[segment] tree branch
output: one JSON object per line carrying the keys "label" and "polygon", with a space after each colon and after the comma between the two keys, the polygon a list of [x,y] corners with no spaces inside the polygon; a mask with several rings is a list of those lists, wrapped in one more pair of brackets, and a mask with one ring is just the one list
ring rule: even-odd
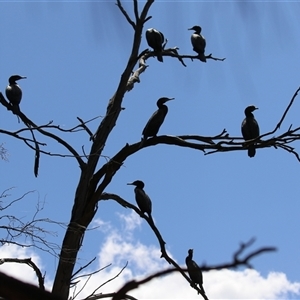
{"label": "tree branch", "polygon": [[[276,248],[272,247],[265,247],[252,252],[243,259],[239,258],[243,251],[254,243],[255,239],[253,238],[247,243],[242,243],[239,249],[235,252],[233,256],[233,260],[231,263],[223,264],[212,266],[208,266],[204,265],[200,267],[202,271],[218,270],[232,268],[236,268],[243,265],[251,268],[252,267],[249,262],[249,260],[263,253],[276,251]],[[204,299],[208,299],[206,295],[196,286],[193,283],[190,279],[185,273],[187,270],[186,268],[182,268],[177,265],[175,268],[160,271],[155,273],[149,276],[144,279],[139,281],[133,280],[128,282],[114,295],[113,300],[119,300],[123,299],[124,295],[130,291],[137,288],[143,284],[150,281],[155,278],[175,272],[181,272],[193,288],[197,290],[201,294]]]}
{"label": "tree branch", "polygon": [[31,259],[31,258],[24,259],[10,258],[0,258],[0,265],[6,263],[15,263],[26,264],[32,268],[35,272],[38,279],[40,289],[45,290],[44,281],[44,276],[42,276],[42,274],[40,270],[37,266]]}
{"label": "tree branch", "polygon": [[[56,135],[46,131],[40,128],[20,111],[18,115],[25,125],[29,127],[33,127],[30,129],[35,129],[41,133],[42,134],[51,138],[55,140],[60,144],[69,150],[77,161],[82,170],[85,166],[85,164],[79,155],[74,148],[62,139]],[[8,110],[13,111],[12,107],[5,99],[1,92],[0,93],[0,103],[8,109]]]}
{"label": "tree branch", "polygon": [[136,25],[131,19],[123,7],[120,0],[117,0],[117,3],[116,4],[126,19],[131,26],[132,26],[134,30],[136,29]]}
{"label": "tree branch", "polygon": [[274,132],[278,129],[279,129],[287,114],[293,103],[295,99],[298,94],[299,90],[300,92],[300,87],[299,87],[294,94],[290,102],[283,115],[281,119],[277,125],[274,130]]}
{"label": "tree branch", "polygon": [[[2,213],[0,217],[0,220],[6,224],[0,226],[0,230],[2,230],[2,236],[3,236],[0,240],[0,244],[4,245],[7,244],[14,244],[23,247],[34,247],[41,250],[49,253],[57,257],[56,251],[59,247],[56,244],[48,242],[45,236],[50,234],[55,236],[54,232],[45,231],[45,230],[37,224],[42,223],[50,223],[61,224],[57,222],[53,221],[49,219],[37,219],[37,214],[43,209],[43,205],[41,208],[39,201],[36,207],[36,210],[33,215],[29,221],[24,221],[20,218],[14,215],[4,214],[3,212],[17,202],[25,198],[26,195],[33,192],[33,191],[24,194],[20,197],[6,204],[2,200],[1,203],[0,210]],[[5,190],[0,196],[0,199],[11,195],[5,193],[9,190]],[[25,242],[17,241],[21,238],[24,238]],[[31,244],[27,242],[31,239]]]}
{"label": "tree branch", "polygon": [[103,283],[96,288],[89,296],[84,299],[85,300],[91,299],[89,298],[93,296],[94,296],[97,290],[98,290],[103,286],[117,278],[120,274],[124,271],[128,264],[128,262],[126,262],[125,266],[114,276]]}

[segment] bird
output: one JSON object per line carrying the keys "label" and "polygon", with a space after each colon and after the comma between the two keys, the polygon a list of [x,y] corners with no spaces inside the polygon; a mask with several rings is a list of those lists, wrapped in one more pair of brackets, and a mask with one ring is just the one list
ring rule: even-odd
{"label": "bird", "polygon": [[174,100],[174,98],[171,98],[163,97],[158,99],[157,104],[158,110],[153,113],[153,114],[148,121],[142,133],[143,137],[142,140],[146,140],[148,137],[152,137],[156,136],[162,124],[163,123],[168,111],[168,107],[163,104],[167,102],[167,101]]}
{"label": "bird", "polygon": [[143,181],[139,180],[135,180],[135,181],[131,183],[127,183],[127,185],[133,185],[135,186],[134,190],[135,194],[135,198],[138,206],[140,210],[143,214],[147,213],[150,218],[152,219],[151,212],[152,214],[152,203],[148,195],[145,193],[144,188],[145,185]]}
{"label": "bird", "polygon": [[201,35],[202,28],[200,26],[196,25],[191,28],[187,29],[189,30],[193,30],[195,31],[191,36],[191,41],[193,48],[193,50],[197,53],[198,53],[199,58],[202,62],[206,62],[205,52],[206,42],[205,38]]}
{"label": "bird", "polygon": [[15,109],[16,112],[20,112],[19,105],[21,101],[22,97],[22,91],[20,87],[16,82],[17,81],[21,79],[26,79],[26,77],[18,75],[12,75],[9,79],[9,84],[6,88],[6,96],[10,103]]}
{"label": "bird", "polygon": [[[253,105],[251,105],[246,108],[244,112],[246,117],[245,118],[242,123],[241,128],[242,134],[245,141],[254,139],[258,137],[260,135],[259,126],[257,122],[254,117],[253,113],[252,112],[258,109]],[[248,146],[248,156],[250,157],[254,157],[256,152],[255,146],[256,145],[252,144]]]}
{"label": "bird", "polygon": [[146,30],[146,39],[148,44],[154,51],[157,57],[158,61],[163,62],[162,51],[163,50],[164,36],[161,32],[153,28],[151,28]]}
{"label": "bird", "polygon": [[188,255],[185,260],[189,276],[193,284],[197,286],[198,283],[201,290],[202,290],[205,295],[205,292],[203,286],[203,277],[202,272],[200,268],[196,262],[192,259],[193,257],[193,249],[189,249],[188,251]]}

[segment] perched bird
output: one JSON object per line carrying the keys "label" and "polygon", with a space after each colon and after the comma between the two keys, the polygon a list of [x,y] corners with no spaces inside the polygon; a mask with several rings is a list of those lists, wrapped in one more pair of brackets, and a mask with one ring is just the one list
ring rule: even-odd
{"label": "perched bird", "polygon": [[133,185],[135,186],[134,190],[135,194],[135,198],[138,206],[142,213],[147,213],[150,218],[153,218],[151,217],[152,207],[152,203],[149,197],[145,192],[143,188],[145,187],[144,182],[140,180],[137,180],[131,183],[127,183],[127,185]]}
{"label": "perched bird", "polygon": [[193,257],[193,249],[189,249],[188,251],[188,255],[185,260],[188,271],[189,276],[191,280],[195,285],[199,284],[200,289],[202,290],[205,295],[205,292],[203,286],[203,277],[202,272],[200,268],[196,262],[192,259]]}
{"label": "perched bird", "polygon": [[196,25],[191,28],[187,29],[189,30],[193,30],[195,31],[191,36],[191,41],[193,48],[193,50],[197,53],[198,53],[199,58],[202,62],[206,62],[205,52],[206,42],[205,38],[201,35],[201,30],[203,29],[199,26]]}
{"label": "perched bird", "polygon": [[15,106],[16,111],[18,112],[20,111],[19,106],[20,103],[22,98],[22,91],[20,87],[16,82],[17,81],[21,79],[25,79],[27,77],[23,77],[18,75],[14,75],[9,78],[9,84],[6,88],[6,96],[9,101],[14,108]]}
{"label": "perched bird", "polygon": [[[252,112],[259,108],[256,108],[256,107],[252,105],[247,107],[244,112],[246,117],[243,121],[241,127],[242,134],[245,141],[250,140],[257,138],[260,134],[259,130],[259,126],[257,122],[254,117],[253,113]],[[248,146],[248,156],[250,157],[254,157],[256,152],[255,145],[253,144]]]}
{"label": "perched bird", "polygon": [[145,140],[149,137],[153,137],[157,135],[158,132],[160,127],[164,121],[166,115],[168,111],[168,107],[163,104],[169,101],[175,99],[173,98],[161,97],[163,98],[158,99],[157,104],[158,110],[153,113],[142,132],[143,136],[143,140]]}
{"label": "perched bird", "polygon": [[163,62],[162,51],[163,50],[164,36],[161,32],[153,28],[149,28],[151,29],[146,30],[146,39],[148,44],[152,49],[153,47],[154,52],[156,52],[157,58],[160,62]]}

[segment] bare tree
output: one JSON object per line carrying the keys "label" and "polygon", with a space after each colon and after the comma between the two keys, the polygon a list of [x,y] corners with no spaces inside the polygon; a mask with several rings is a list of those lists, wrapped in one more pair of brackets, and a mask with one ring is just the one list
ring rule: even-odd
{"label": "bare tree", "polygon": [[[70,220],[62,243],[57,270],[53,286],[52,293],[64,300],[68,299],[78,253],[84,241],[84,235],[98,210],[98,201],[115,200],[121,205],[132,209],[147,221],[156,236],[161,249],[161,257],[176,268],[169,271],[164,271],[154,274],[139,282],[135,281],[130,282],[115,294],[108,296],[118,299],[130,298],[127,292],[156,277],[175,270],[181,273],[198,292],[207,300],[207,296],[192,283],[186,273],[168,254],[165,248],[165,242],[158,229],[148,216],[142,213],[138,208],[116,194],[107,193],[106,189],[127,158],[144,148],[161,144],[165,144],[199,150],[205,154],[212,154],[217,152],[240,151],[245,151],[249,144],[245,145],[244,140],[240,137],[233,137],[228,134],[225,129],[215,136],[182,135],[178,136],[157,136],[131,144],[127,144],[112,157],[107,159],[105,163],[97,165],[122,109],[122,102],[127,92],[131,91],[140,80],[141,74],[147,70],[147,60],[157,54],[147,49],[141,51],[140,46],[145,23],[152,17],[147,14],[155,0],[147,0],[140,8],[137,0],[133,0],[134,20],[130,17],[123,7],[121,1],[117,0],[117,7],[126,19],[133,30],[133,41],[130,55],[115,92],[112,97],[108,100],[106,113],[99,124],[95,134],[88,127],[88,123],[95,120],[84,121],[78,117],[79,125],[69,129],[63,129],[58,125],[50,123],[38,125],[22,112],[14,110],[0,92],[0,103],[13,113],[18,115],[25,127],[17,131],[0,130],[0,133],[14,137],[22,141],[33,150],[35,155],[34,174],[38,175],[40,155],[63,156],[72,156],[80,168],[80,178],[76,191]],[[256,148],[266,148],[271,147],[280,148],[292,154],[300,161],[299,155],[293,147],[292,143],[300,139],[300,127],[292,128],[280,135],[274,136],[284,120],[297,95],[299,88],[295,93],[278,123],[271,132],[265,133],[249,142],[255,144]],[[276,250],[272,247],[266,247],[257,250],[242,259],[238,258],[246,247],[253,242],[252,239],[249,243],[243,244],[235,254],[232,262],[218,266],[201,266],[204,271],[223,268],[232,268],[242,264],[249,267],[249,260],[262,253]],[[79,131],[85,131],[92,142],[91,148],[88,153],[76,149],[58,135],[62,132],[75,133]],[[171,58],[185,66],[185,60],[200,60],[199,55],[180,54],[177,47],[167,48],[165,42],[162,51],[162,56]],[[51,153],[42,149],[46,145],[39,141],[38,134],[56,141],[66,149],[69,154]],[[205,56],[206,60],[224,61],[225,58],[217,58],[210,54]],[[89,299],[100,299],[96,295],[92,295]],[[57,131],[56,135],[53,130]],[[30,137],[25,134],[29,133]]]}

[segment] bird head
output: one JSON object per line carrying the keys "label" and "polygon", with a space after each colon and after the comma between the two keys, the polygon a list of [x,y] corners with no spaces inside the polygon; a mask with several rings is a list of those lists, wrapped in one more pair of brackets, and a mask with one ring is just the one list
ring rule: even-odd
{"label": "bird head", "polygon": [[174,100],[176,98],[171,98],[163,97],[159,99],[158,98],[157,105],[157,106],[161,105],[171,100]]}
{"label": "bird head", "polygon": [[258,108],[253,105],[249,106],[245,109],[245,113],[247,116],[248,113],[252,113],[254,111],[258,109]]}
{"label": "bird head", "polygon": [[9,78],[8,82],[9,80],[9,84],[16,84],[16,80],[17,81],[21,79],[25,79],[27,78],[19,75],[13,75]]}
{"label": "bird head", "polygon": [[143,181],[139,180],[137,180],[131,183],[127,183],[127,185],[133,185],[139,188],[143,189],[145,185]]}
{"label": "bird head", "polygon": [[200,34],[202,29],[200,26],[196,25],[194,26],[193,27],[188,29],[189,30],[194,30],[196,33]]}
{"label": "bird head", "polygon": [[193,249],[189,249],[188,252],[188,254],[192,256],[193,254]]}

